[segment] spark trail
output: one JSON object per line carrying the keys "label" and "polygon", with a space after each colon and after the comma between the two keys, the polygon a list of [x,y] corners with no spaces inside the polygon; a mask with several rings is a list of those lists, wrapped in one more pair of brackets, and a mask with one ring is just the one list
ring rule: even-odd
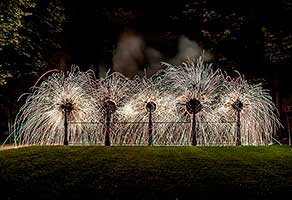
{"label": "spark trail", "polygon": [[[242,102],[243,106],[241,113],[241,141],[243,145],[271,144],[275,135],[276,130],[282,126],[276,114],[276,109],[268,90],[263,89],[262,84],[248,84],[247,80],[238,73],[238,77],[233,79],[227,76],[225,79],[219,105],[216,111],[216,116],[227,121],[236,120],[236,113],[231,105],[238,100]],[[228,124],[220,124],[221,130],[225,130],[225,135],[228,139],[230,144],[235,141],[235,134],[234,136],[235,125],[233,122]]]}
{"label": "spark trail", "polygon": [[[194,60],[188,60],[182,64],[178,66],[174,66],[170,65],[165,69],[164,74],[164,83],[166,88],[177,96],[178,104],[178,108],[179,118],[183,121],[191,121],[191,114],[188,113],[186,109],[186,105],[189,100],[194,99],[198,100],[202,106],[202,110],[197,114],[196,121],[197,126],[196,127],[197,133],[198,131],[197,140],[199,145],[206,145],[211,144],[216,136],[215,134],[217,127],[213,110],[218,106],[219,100],[222,87],[223,76],[220,70],[216,70],[214,71],[211,64],[204,64],[202,58]],[[191,141],[190,138],[190,126],[185,128],[187,128],[189,132],[187,139],[189,145]]]}
{"label": "spark trail", "polygon": [[[123,74],[116,72],[107,75],[104,79],[96,80],[93,71],[81,72],[78,67],[73,66],[70,72],[55,72],[45,79],[45,73],[32,89],[24,104],[21,108],[15,121],[13,134],[18,144],[62,144],[64,140],[65,105],[72,105],[72,111],[68,112],[68,123],[69,143],[78,144],[105,144],[108,137],[111,144],[126,145],[147,145],[150,137],[154,145],[193,145],[193,135],[195,135],[197,145],[235,145],[238,133],[242,134],[240,140],[242,145],[264,145],[272,143],[277,129],[282,126],[278,118],[276,109],[268,90],[263,89],[262,85],[249,84],[239,73],[237,78],[232,78],[224,75],[220,69],[214,70],[212,64],[205,64],[201,57],[193,60],[188,60],[180,65],[173,65],[167,64],[166,68],[159,71],[149,78],[136,76],[132,79],[127,78]],[[198,107],[195,113],[190,111],[190,102],[196,102]],[[243,103],[239,113],[234,106],[235,102]],[[154,107],[150,113],[149,107],[150,103]]]}
{"label": "spark trail", "polygon": [[[62,144],[64,139],[64,111],[61,106],[67,103],[72,104],[72,110],[69,115],[69,121],[85,122],[92,121],[100,121],[99,117],[97,114],[100,107],[94,99],[92,94],[96,87],[96,83],[94,73],[90,71],[86,72],[81,72],[78,67],[73,66],[70,73],[66,73],[62,72],[54,73],[46,79],[41,82],[40,86],[35,85],[32,89],[33,92],[27,97],[25,104],[21,107],[16,120],[14,128],[18,143],[23,144]],[[96,136],[89,133],[92,132],[91,127],[81,123],[77,123],[69,125],[69,143],[90,143],[95,142]]]}
{"label": "spark trail", "polygon": [[136,76],[134,79],[135,86],[132,91],[133,91],[131,97],[117,112],[124,118],[120,119],[127,122],[134,122],[132,123],[128,123],[126,129],[129,130],[125,138],[128,139],[124,141],[125,143],[142,144],[146,145],[148,138],[147,132],[149,128],[148,126],[149,118],[149,112],[146,107],[148,103],[155,103],[155,109],[152,114],[153,128],[153,138],[154,144],[158,145],[175,144],[181,143],[180,138],[174,138],[175,124],[179,120],[177,111],[176,106],[177,101],[176,97],[172,94],[167,92],[163,86],[161,82],[161,78],[155,75],[149,78]]}

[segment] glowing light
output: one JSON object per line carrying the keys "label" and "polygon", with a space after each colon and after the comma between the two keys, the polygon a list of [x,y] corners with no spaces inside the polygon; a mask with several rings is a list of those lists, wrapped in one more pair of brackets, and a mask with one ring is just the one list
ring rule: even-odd
{"label": "glowing light", "polygon": [[[222,90],[221,100],[219,104],[218,111],[216,114],[219,117],[223,118],[227,121],[236,120],[236,114],[234,111],[233,105],[236,101],[240,100],[242,102],[241,119],[241,142],[246,145],[251,144],[257,145],[258,144],[269,144],[273,142],[273,138],[277,129],[281,124],[276,114],[276,109],[271,97],[268,92],[268,91],[262,88],[261,84],[254,85],[248,84],[247,80],[246,80],[239,74],[238,79],[230,79],[228,76],[223,84],[224,90]],[[229,127],[223,127],[223,129],[230,130],[235,130],[235,124],[230,123],[224,125]],[[229,138],[233,138],[232,142],[235,138],[234,131],[228,132]]]}
{"label": "glowing light", "polygon": [[[69,143],[105,144],[105,128],[110,128],[110,139],[112,144],[133,145],[147,145],[149,126],[151,124],[151,139],[154,145],[192,145],[191,130],[191,121],[194,114],[196,122],[196,145],[234,145],[236,141],[236,131],[237,109],[240,109],[240,116],[241,144],[246,145],[254,145],[269,144],[273,142],[273,137],[276,131],[281,125],[276,113],[276,108],[268,91],[263,89],[261,85],[251,85],[239,74],[238,78],[234,79],[224,76],[221,70],[213,70],[212,65],[203,63],[203,59],[189,60],[176,67],[168,64],[166,68],[158,72],[149,78],[136,76],[130,80],[120,73],[114,72],[100,80],[96,80],[93,71],[82,72],[76,67],[72,67],[71,72],[54,72],[46,79],[37,81],[32,93],[27,97],[26,102],[19,111],[14,128],[18,144],[62,144],[64,137],[64,110],[70,108],[69,117]],[[149,121],[149,107],[151,101],[155,107],[151,113],[151,123]]]}
{"label": "glowing light", "polygon": [[[42,82],[40,86],[35,86],[32,88],[33,92],[30,96],[28,96],[25,104],[21,108],[15,123],[14,130],[17,134],[17,141],[21,144],[62,144],[64,139],[64,116],[63,111],[65,104],[70,104],[72,110],[70,110],[69,121],[77,121],[81,122],[88,121],[98,121],[99,119],[97,114],[100,107],[93,97],[92,92],[96,86],[94,75],[91,71],[85,72],[80,72],[78,67],[73,66],[71,72],[67,74],[63,72],[55,73]],[[84,135],[85,129],[88,133],[92,129],[85,124],[78,123],[80,124],[71,124],[69,127],[69,143],[75,143],[86,142],[90,143],[94,142],[94,135]]]}
{"label": "glowing light", "polygon": [[[173,137],[168,135],[174,130],[173,124],[179,120],[177,112],[176,105],[177,100],[175,96],[167,93],[167,91],[163,90],[162,85],[160,79],[152,78],[146,79],[148,78],[135,77],[134,82],[136,83],[132,93],[131,97],[120,110],[117,111],[121,116],[120,120],[128,122],[141,122],[139,123],[129,123],[125,125],[125,129],[127,130],[127,134],[123,137],[128,139],[121,143],[140,144],[147,144],[148,136],[147,134],[148,130],[147,124],[148,122],[148,112],[146,107],[149,102],[152,102],[156,104],[156,108],[152,115],[153,127],[153,143],[157,145],[167,144],[171,144],[175,143],[168,140]],[[127,112],[130,108],[131,112]]]}

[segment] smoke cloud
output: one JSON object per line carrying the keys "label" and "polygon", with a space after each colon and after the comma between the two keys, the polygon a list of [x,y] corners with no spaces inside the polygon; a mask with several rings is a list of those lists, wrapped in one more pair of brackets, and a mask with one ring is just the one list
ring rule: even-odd
{"label": "smoke cloud", "polygon": [[195,59],[202,55],[203,61],[210,61],[213,57],[210,52],[206,51],[201,48],[197,42],[191,40],[185,36],[180,36],[178,39],[178,51],[175,57],[163,60],[164,56],[163,53],[151,47],[147,47],[141,35],[139,35],[132,32],[124,32],[121,36],[118,42],[117,47],[114,53],[113,58],[113,71],[117,71],[121,73],[130,78],[136,75],[145,75],[145,71],[146,71],[148,77],[152,75],[160,69],[162,68],[161,62],[166,62],[175,65],[179,65],[188,59]]}
{"label": "smoke cloud", "polygon": [[144,55],[144,48],[145,46],[144,41],[141,36],[138,35],[130,32],[126,32],[121,35],[121,36],[118,42],[116,50],[113,56],[113,70],[116,71],[120,72],[126,76],[130,78],[137,74],[139,70],[139,66],[144,64],[145,60]]}
{"label": "smoke cloud", "polygon": [[157,72],[160,68],[161,70],[161,62],[163,58],[163,56],[161,52],[153,48],[150,47],[146,48],[145,53],[145,54],[147,62],[147,69],[146,67],[147,76],[150,76]]}
{"label": "smoke cloud", "polygon": [[181,36],[178,41],[178,52],[176,56],[169,61],[170,63],[174,65],[178,65],[187,60],[188,59],[195,59],[201,56],[204,61],[208,61],[212,60],[213,57],[211,53],[207,51],[203,50],[203,48],[199,46],[200,45],[196,42],[191,40],[185,36]]}

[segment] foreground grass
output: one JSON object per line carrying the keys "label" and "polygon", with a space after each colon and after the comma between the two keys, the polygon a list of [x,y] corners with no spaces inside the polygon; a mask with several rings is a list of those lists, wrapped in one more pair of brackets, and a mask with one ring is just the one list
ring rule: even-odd
{"label": "foreground grass", "polygon": [[40,199],[87,199],[87,197],[96,197],[96,199],[178,199],[203,199],[220,197],[234,199],[292,199],[292,147],[284,146],[250,147],[107,147],[85,146],[36,146],[0,151],[0,199],[22,199],[26,197]]}

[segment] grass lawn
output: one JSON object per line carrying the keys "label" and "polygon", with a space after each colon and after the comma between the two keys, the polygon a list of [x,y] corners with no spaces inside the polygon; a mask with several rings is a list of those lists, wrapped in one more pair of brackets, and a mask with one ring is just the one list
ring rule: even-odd
{"label": "grass lawn", "polygon": [[96,199],[216,199],[222,198],[227,199],[292,199],[292,147],[276,145],[275,146],[245,147],[131,147],[72,146],[34,146],[0,151],[0,199],[23,199],[27,197],[31,199],[88,199],[92,196]]}

